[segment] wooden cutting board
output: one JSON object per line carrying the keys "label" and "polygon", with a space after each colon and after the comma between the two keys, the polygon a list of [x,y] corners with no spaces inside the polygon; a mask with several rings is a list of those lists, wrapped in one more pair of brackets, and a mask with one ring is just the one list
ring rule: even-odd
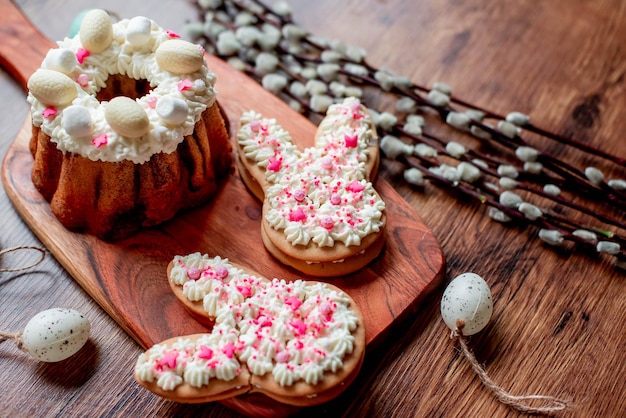
{"label": "wooden cutting board", "polygon": [[[207,330],[192,318],[169,290],[165,273],[167,264],[174,256],[199,251],[213,256],[218,255],[247,266],[268,277],[278,277],[290,280],[307,277],[278,263],[264,248],[260,234],[261,205],[246,189],[234,168],[218,195],[205,206],[179,214],[174,220],[115,243],[104,242],[92,236],[68,231],[53,216],[47,203],[33,186],[30,177],[33,160],[28,148],[31,132],[31,121],[27,119],[2,161],[2,179],[6,192],[19,214],[56,259],[99,305],[144,348],[171,337]],[[378,258],[366,268],[352,275],[325,280],[343,289],[353,297],[364,314],[368,349],[380,344],[393,324],[414,312],[423,298],[441,282],[444,270],[444,258],[435,237],[412,207],[397,194],[389,184],[381,178],[374,185],[386,202],[388,222],[386,247]],[[253,109],[268,117],[274,117],[291,133],[301,147],[312,144],[315,126],[252,80],[213,56],[206,56],[207,64],[217,75],[218,97],[234,127],[243,111]],[[25,89],[27,78],[39,66],[47,50],[55,45],[38,31],[10,1],[2,0],[0,4],[0,25],[5,35],[0,46],[0,62]],[[228,406],[250,413],[248,399],[231,402]]]}

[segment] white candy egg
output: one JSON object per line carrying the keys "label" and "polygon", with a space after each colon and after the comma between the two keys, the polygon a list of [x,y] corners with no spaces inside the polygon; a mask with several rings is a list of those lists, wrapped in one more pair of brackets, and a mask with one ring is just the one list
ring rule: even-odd
{"label": "white candy egg", "polygon": [[44,60],[43,65],[44,68],[57,71],[67,75],[70,75],[76,67],[77,63],[76,55],[71,50],[62,48],[55,48],[49,50]]}
{"label": "white candy egg", "polygon": [[441,302],[441,314],[446,325],[452,330],[456,330],[458,320],[463,321],[464,325],[462,329],[462,334],[467,336],[475,334],[482,330],[488,323],[492,315],[493,307],[490,288],[483,278],[474,273],[467,272],[460,275],[453,279],[444,291]]}
{"label": "white candy egg", "polygon": [[155,109],[158,115],[167,122],[174,124],[180,124],[186,120],[189,112],[187,103],[184,100],[170,96],[163,96],[158,102]]}
{"label": "white candy egg", "polygon": [[150,39],[152,22],[147,18],[142,16],[138,16],[131,19],[128,23],[126,33],[126,37],[129,43],[136,45],[143,45]]}
{"label": "white candy egg", "polygon": [[75,137],[86,137],[91,135],[93,131],[93,126],[91,116],[89,111],[86,107],[78,105],[71,105],[63,110],[63,116],[62,125],[68,134]]}
{"label": "white candy egg", "polygon": [[38,313],[29,321],[24,329],[22,337],[24,347],[30,355],[44,362],[57,362],[68,358],[80,350],[89,338],[91,325],[88,320],[79,312],[72,309],[54,308]]}

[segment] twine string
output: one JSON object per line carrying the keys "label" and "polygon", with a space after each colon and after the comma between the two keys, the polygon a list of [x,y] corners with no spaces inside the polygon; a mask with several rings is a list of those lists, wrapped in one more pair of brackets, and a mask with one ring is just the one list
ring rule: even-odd
{"label": "twine string", "polygon": [[32,263],[21,267],[13,268],[0,268],[0,272],[15,272],[24,270],[29,269],[38,265],[44,260],[46,252],[45,249],[37,246],[17,246],[9,248],[0,250],[0,256],[8,253],[17,251],[22,250],[35,250],[40,252],[41,254],[40,258]]}
{"label": "twine string", "polygon": [[26,353],[26,350],[23,344],[23,337],[21,333],[12,333],[8,332],[0,331],[0,343],[1,343],[7,340],[13,340],[16,345],[21,351],[25,351]]}
{"label": "twine string", "polygon": [[[473,353],[468,347],[466,337],[461,333],[461,328],[457,327],[457,329],[453,332],[453,336],[458,340],[463,353],[469,362],[472,368],[486,387],[490,390],[499,401],[522,413],[551,415],[564,409],[569,406],[569,401],[564,400],[551,396],[531,394],[532,395],[512,395],[497,384],[490,378],[485,369],[478,361]],[[542,406],[532,406],[527,401],[536,401],[538,400],[542,401],[546,404]]]}

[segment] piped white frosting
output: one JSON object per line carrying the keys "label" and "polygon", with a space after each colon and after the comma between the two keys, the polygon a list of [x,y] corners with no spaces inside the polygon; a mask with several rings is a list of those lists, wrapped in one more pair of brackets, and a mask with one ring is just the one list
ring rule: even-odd
{"label": "piped white frosting", "polygon": [[[75,153],[95,161],[116,162],[127,159],[135,163],[144,163],[157,153],[172,153],[186,135],[190,135],[204,110],[213,104],[216,98],[215,76],[204,63],[199,70],[189,74],[177,74],[160,68],[156,59],[157,48],[164,43],[177,38],[177,35],[158,26],[154,21],[142,17],[129,20],[125,19],[113,24],[113,40],[105,50],[99,53],[85,51],[79,35],[58,42],[58,47],[49,51],[41,67],[68,75],[75,83],[76,97],[69,105],[54,108],[41,102],[31,90],[26,98],[31,106],[33,124],[41,128],[63,153]],[[104,115],[109,102],[99,102],[94,95],[104,87],[109,76],[119,74],[138,80],[146,79],[153,89],[147,94],[136,100],[148,116],[149,126],[147,133],[138,138],[128,138],[113,130]],[[87,110],[91,120],[91,130],[84,126],[88,119],[83,111],[79,121],[72,120],[73,114],[63,112],[70,106],[78,106]],[[163,99],[175,105],[166,110],[157,111],[158,102]],[[187,115],[182,114],[186,107]]]}

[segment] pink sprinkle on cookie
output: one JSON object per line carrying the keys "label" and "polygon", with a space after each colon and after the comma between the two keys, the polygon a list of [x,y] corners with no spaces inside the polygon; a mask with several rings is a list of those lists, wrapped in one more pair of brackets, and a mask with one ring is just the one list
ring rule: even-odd
{"label": "pink sprinkle on cookie", "polygon": [[187,275],[190,280],[197,280],[199,279],[201,275],[201,271],[197,268],[193,267],[187,270]]}
{"label": "pink sprinkle on cookie", "polygon": [[217,277],[223,280],[223,279],[227,278],[229,274],[228,269],[222,266],[221,266],[217,268],[215,272],[216,277]]}
{"label": "pink sprinkle on cookie", "polygon": [[321,220],[321,226],[325,228],[326,229],[330,230],[334,227],[335,223],[332,217],[326,217]]}
{"label": "pink sprinkle on cookie", "polygon": [[364,190],[365,188],[365,186],[358,181],[357,180],[353,180],[345,189],[354,193],[358,193]]}
{"label": "pink sprinkle on cookie", "polygon": [[294,198],[296,201],[301,202],[305,199],[306,195],[306,193],[305,191],[301,189],[297,189],[294,193]]}
{"label": "pink sprinkle on cookie", "polygon": [[268,170],[276,172],[280,171],[282,163],[280,159],[275,159],[277,158],[270,157],[269,159]]}
{"label": "pink sprinkle on cookie", "polygon": [[307,217],[302,208],[303,207],[297,207],[297,208],[289,212],[289,219],[290,221],[299,222],[306,220]]}
{"label": "pink sprinkle on cookie", "polygon": [[358,135],[357,134],[350,136],[351,135],[346,135],[344,136],[345,142],[345,146],[348,148],[356,148],[358,141]]}
{"label": "pink sprinkle on cookie", "polygon": [[178,353],[176,350],[172,350],[168,352],[162,357],[162,358],[158,360],[157,364],[157,368],[161,370],[167,367],[170,369],[175,369],[177,363]]}
{"label": "pink sprinkle on cookie", "polygon": [[303,335],[306,331],[307,327],[305,323],[302,320],[298,319],[294,319],[294,320],[290,322],[290,326],[292,326],[298,335]]}
{"label": "pink sprinkle on cookie", "polygon": [[213,357],[213,350],[210,348],[206,346],[202,345],[199,346],[199,351],[198,358],[209,360]]}
{"label": "pink sprinkle on cookie", "polygon": [[282,351],[280,352],[276,354],[276,359],[278,363],[287,363],[291,357],[288,351]]}
{"label": "pink sprinkle on cookie", "polygon": [[289,305],[294,311],[298,309],[302,304],[303,302],[296,296],[290,296],[285,299],[285,304]]}
{"label": "pink sprinkle on cookie", "polygon": [[236,348],[234,344],[229,342],[224,346],[222,350],[225,355],[229,358],[233,358]]}

